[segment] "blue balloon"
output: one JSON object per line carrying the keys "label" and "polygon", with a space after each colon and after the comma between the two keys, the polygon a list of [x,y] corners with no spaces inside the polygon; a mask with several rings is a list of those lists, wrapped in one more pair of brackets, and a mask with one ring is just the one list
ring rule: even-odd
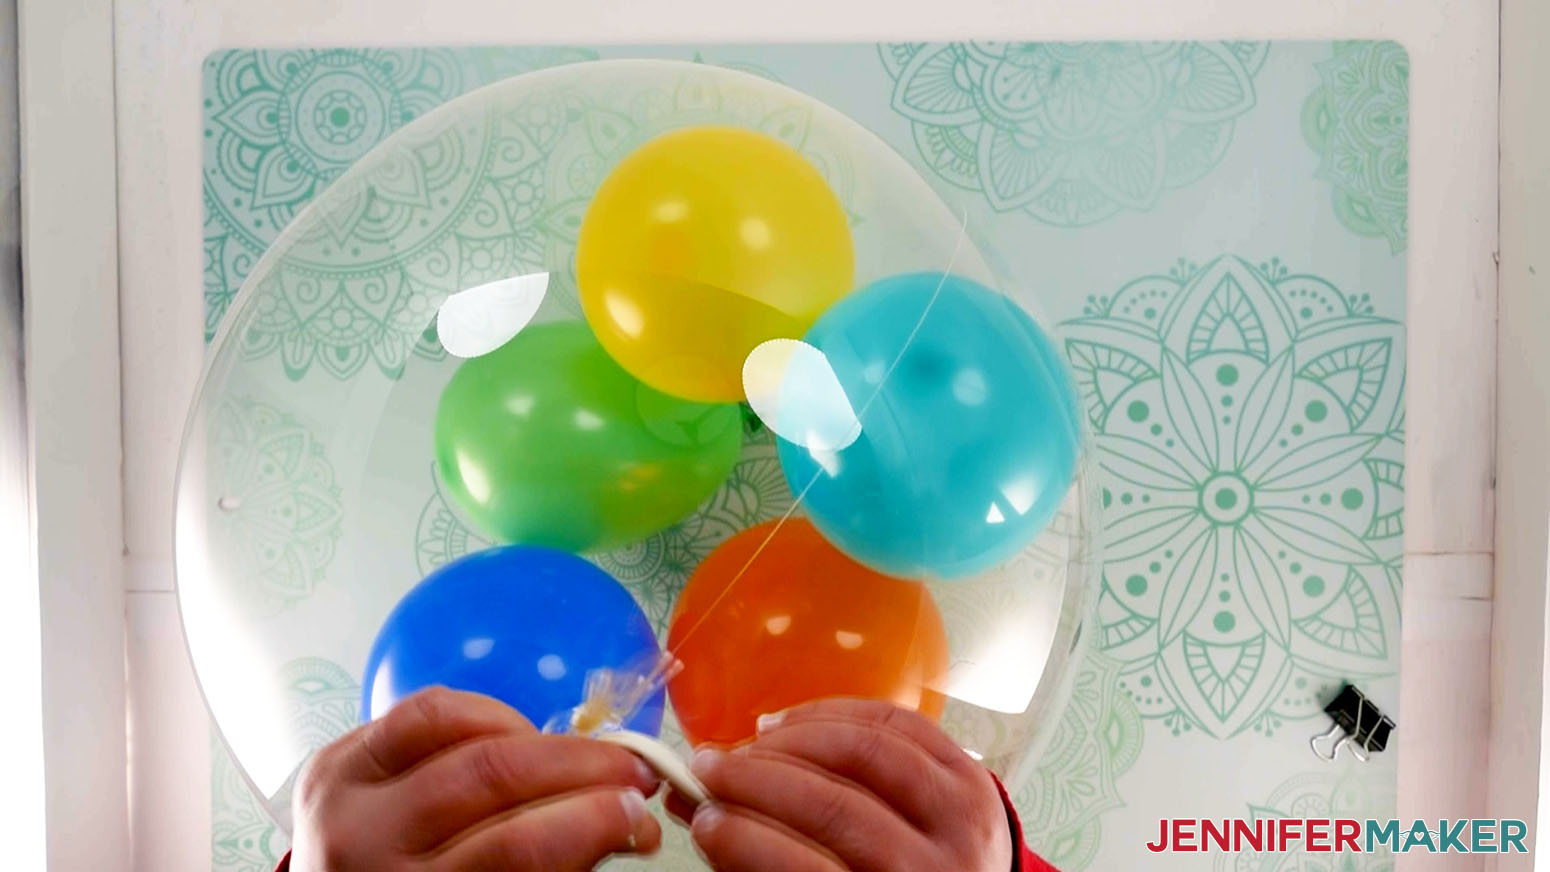
{"label": "blue balloon", "polygon": [[[627,590],[604,571],[574,554],[537,546],[507,546],[474,553],[435,570],[406,595],[387,618],[371,650],[363,682],[362,719],[381,717],[399,700],[419,690],[436,685],[485,694],[505,701],[541,729],[554,715],[570,711],[582,701],[586,676],[590,670],[654,664],[660,647],[648,619]],[[665,701],[660,691],[626,725],[629,729],[653,735],[659,734]]]}
{"label": "blue balloon", "polygon": [[[859,437],[849,444],[800,445],[782,437],[778,449],[786,479],[815,525],[832,543],[858,561],[888,575],[933,580],[961,578],[995,566],[1019,552],[1048,524],[1074,481],[1082,435],[1077,391],[1063,359],[1043,330],[1017,303],[965,277],[921,272],[882,279],[841,300],[816,322],[804,339],[824,355],[861,424]],[[783,384],[780,405],[803,402],[803,389]]]}

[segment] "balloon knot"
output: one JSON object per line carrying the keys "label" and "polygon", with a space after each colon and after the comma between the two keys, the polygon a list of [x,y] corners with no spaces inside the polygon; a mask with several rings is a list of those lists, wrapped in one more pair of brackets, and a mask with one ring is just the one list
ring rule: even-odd
{"label": "balloon knot", "polygon": [[543,729],[547,733],[591,736],[624,729],[624,725],[683,669],[683,664],[669,653],[663,652],[651,662],[635,667],[594,669],[587,674],[582,702],[570,711],[557,713]]}

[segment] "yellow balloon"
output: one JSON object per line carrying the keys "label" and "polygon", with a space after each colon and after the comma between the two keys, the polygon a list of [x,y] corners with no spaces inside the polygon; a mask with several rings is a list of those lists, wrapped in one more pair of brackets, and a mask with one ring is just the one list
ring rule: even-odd
{"label": "yellow balloon", "polygon": [[777,337],[800,338],[822,312],[853,287],[854,253],[845,211],[817,169],[794,149],[764,134],[733,127],[703,126],[676,130],[653,139],[623,159],[597,190],[580,228],[576,262],[579,291],[585,315],[601,343],[624,369],[664,393],[704,402],[741,400],[743,360],[756,345]]}

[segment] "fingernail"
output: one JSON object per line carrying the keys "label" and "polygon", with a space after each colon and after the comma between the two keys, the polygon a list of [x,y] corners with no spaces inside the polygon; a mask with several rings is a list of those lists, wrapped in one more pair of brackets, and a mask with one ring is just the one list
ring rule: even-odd
{"label": "fingernail", "polygon": [[717,803],[707,801],[698,806],[691,821],[691,833],[697,837],[719,826],[725,818],[725,812]]}
{"label": "fingernail", "polygon": [[639,782],[644,785],[650,785],[654,786],[660,783],[661,778],[655,769],[637,757],[634,762],[637,770],[636,775]]}
{"label": "fingernail", "polygon": [[695,751],[691,758],[690,765],[691,770],[697,777],[704,778],[725,757],[725,753],[717,749],[708,747],[701,747]]}
{"label": "fingernail", "polygon": [[620,800],[628,820],[633,829],[648,815],[644,796],[641,791],[632,788],[620,792]]}
{"label": "fingernail", "polygon": [[778,727],[785,717],[785,711],[761,714],[756,720],[756,731],[761,734],[771,731]]}

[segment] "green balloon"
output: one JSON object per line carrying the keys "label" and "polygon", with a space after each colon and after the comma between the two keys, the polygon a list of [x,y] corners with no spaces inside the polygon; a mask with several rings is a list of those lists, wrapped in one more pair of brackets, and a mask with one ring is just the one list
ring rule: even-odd
{"label": "green balloon", "polygon": [[727,477],[739,455],[742,436],[738,406],[697,403],[668,396],[640,382],[615,363],[583,322],[569,321],[529,326],[497,351],[463,362],[441,395],[435,422],[435,461],[445,492],[482,534],[504,542],[541,545],[578,552],[610,549],[641,540],[687,516]]}

